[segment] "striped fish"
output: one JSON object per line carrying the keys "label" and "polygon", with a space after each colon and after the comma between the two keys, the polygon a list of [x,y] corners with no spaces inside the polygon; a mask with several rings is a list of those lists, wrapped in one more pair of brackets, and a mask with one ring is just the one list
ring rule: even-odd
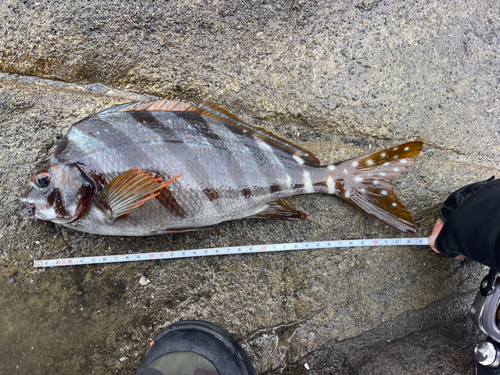
{"label": "striped fish", "polygon": [[304,221],[308,215],[291,207],[283,198],[300,194],[317,193],[336,195],[403,233],[414,234],[416,229],[412,215],[399,200],[389,181],[410,167],[424,146],[419,140],[323,167],[314,154],[263,129],[247,124],[217,105],[207,102],[196,105],[185,101],[166,99],[121,105],[86,118],[73,125],[60,143],[47,164],[32,175],[30,185],[22,197],[21,214],[61,224],[79,231],[107,235],[143,236],[210,228],[221,222],[244,218],[271,218]]}

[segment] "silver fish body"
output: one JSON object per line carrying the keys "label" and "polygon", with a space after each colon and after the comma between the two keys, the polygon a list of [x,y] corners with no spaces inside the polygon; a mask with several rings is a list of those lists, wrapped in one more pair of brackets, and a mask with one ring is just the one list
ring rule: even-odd
{"label": "silver fish body", "polygon": [[[89,117],[73,125],[58,146],[47,166],[33,175],[30,186],[21,199],[23,203],[22,210],[28,216],[34,216],[56,222],[77,230],[96,234],[138,236],[177,232],[207,228],[224,221],[253,217],[269,217],[293,220],[304,220],[307,215],[290,207],[283,198],[304,193],[326,193],[336,195],[377,217],[399,230],[408,233],[415,233],[414,220],[392,190],[389,180],[407,169],[422,150],[422,143],[417,141],[329,166],[322,166],[312,153],[264,130],[247,124],[218,106],[208,103],[197,105],[177,100],[159,100],[122,105]],[[132,198],[141,188],[145,191],[140,198]],[[140,184],[149,184],[147,192]]]}

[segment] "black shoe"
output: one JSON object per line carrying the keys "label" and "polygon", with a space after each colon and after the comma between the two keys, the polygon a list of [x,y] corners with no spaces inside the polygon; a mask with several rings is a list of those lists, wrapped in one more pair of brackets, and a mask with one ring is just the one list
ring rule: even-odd
{"label": "black shoe", "polygon": [[211,323],[203,321],[180,321],[167,327],[155,338],[138,369],[136,375],[255,375],[254,369],[247,355],[237,341],[225,330]]}

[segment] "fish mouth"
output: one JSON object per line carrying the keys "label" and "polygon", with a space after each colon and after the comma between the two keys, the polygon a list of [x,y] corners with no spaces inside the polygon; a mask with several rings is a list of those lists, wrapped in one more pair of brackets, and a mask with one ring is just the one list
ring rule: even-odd
{"label": "fish mouth", "polygon": [[35,205],[32,204],[27,202],[23,202],[21,205],[20,212],[21,216],[23,216],[29,218],[34,218],[35,216]]}

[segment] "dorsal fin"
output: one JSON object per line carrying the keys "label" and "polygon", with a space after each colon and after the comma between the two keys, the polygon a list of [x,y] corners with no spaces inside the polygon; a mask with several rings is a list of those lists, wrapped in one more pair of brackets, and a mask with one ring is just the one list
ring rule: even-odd
{"label": "dorsal fin", "polygon": [[240,130],[256,137],[273,146],[281,149],[289,153],[303,161],[315,165],[321,164],[318,159],[314,154],[307,150],[269,132],[262,128],[247,124],[230,112],[223,108],[211,102],[203,102],[197,105],[191,102],[186,102],[179,99],[159,99],[150,101],[126,104],[107,111],[107,113],[142,111],[159,111],[182,112],[193,112],[208,116],[223,122]]}
{"label": "dorsal fin", "polygon": [[197,107],[194,103],[184,101],[180,99],[159,99],[157,100],[146,101],[140,102],[130,103],[111,109],[108,113],[124,112],[141,111],[170,111],[175,112],[196,111]]}

